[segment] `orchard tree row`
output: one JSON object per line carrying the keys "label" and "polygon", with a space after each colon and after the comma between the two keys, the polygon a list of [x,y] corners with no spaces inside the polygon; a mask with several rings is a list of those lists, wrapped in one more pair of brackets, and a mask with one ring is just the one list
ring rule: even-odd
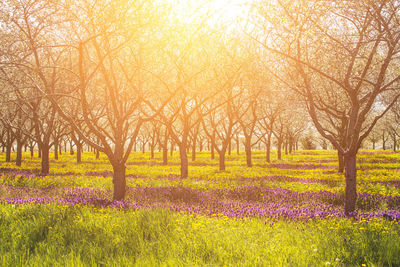
{"label": "orchard tree row", "polygon": [[105,154],[113,167],[114,200],[124,200],[126,186],[125,173],[128,156],[140,144],[143,148],[147,144],[153,152],[158,146],[163,152],[164,163],[167,164],[168,146],[178,148],[181,162],[181,178],[188,177],[188,150],[195,157],[196,148],[209,147],[213,155],[218,154],[220,171],[225,170],[225,155],[242,142],[248,166],[252,166],[251,148],[262,145],[266,150],[266,161],[270,161],[271,143],[275,140],[279,159],[282,146],[289,150],[296,149],[307,128],[313,127],[338,152],[339,170],[345,172],[345,210],[348,214],[355,210],[356,196],[356,156],[363,142],[371,139],[375,126],[385,115],[393,119],[389,124],[395,128],[398,124],[397,116],[388,116],[389,109],[395,115],[399,89],[400,14],[398,1],[326,1],[310,0],[249,1],[249,12],[237,25],[226,23],[215,24],[212,12],[205,14],[199,9],[188,9],[184,17],[170,1],[88,0],[79,1],[59,0],[5,0],[0,5],[0,67],[2,140],[9,160],[12,144],[16,142],[17,164],[21,164],[21,152],[25,144],[33,151],[35,144],[41,152],[43,175],[49,172],[50,147],[57,153],[67,143],[74,144],[79,156],[84,144]]}

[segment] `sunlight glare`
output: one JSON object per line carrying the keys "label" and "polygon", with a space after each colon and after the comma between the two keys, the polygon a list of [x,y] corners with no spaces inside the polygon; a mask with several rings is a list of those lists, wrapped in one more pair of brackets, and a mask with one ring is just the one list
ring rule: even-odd
{"label": "sunlight glare", "polygon": [[222,27],[225,26],[237,28],[244,25],[246,22],[246,16],[250,8],[249,0],[168,0],[172,6],[174,15],[176,15],[179,20],[189,24],[194,24],[205,23],[214,28]]}

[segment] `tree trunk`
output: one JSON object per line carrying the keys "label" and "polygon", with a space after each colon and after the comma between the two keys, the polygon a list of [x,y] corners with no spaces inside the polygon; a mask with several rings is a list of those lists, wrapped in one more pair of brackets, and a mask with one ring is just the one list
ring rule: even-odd
{"label": "tree trunk", "polygon": [[42,157],[41,166],[41,173],[42,175],[46,175],[49,174],[49,160],[50,148],[48,145],[45,145],[41,146],[41,159]]}
{"label": "tree trunk", "polygon": [[16,164],[17,166],[21,166],[22,164],[22,154],[23,146],[22,141],[17,139],[17,148],[16,153],[17,151],[16,156]]}
{"label": "tree trunk", "polygon": [[251,139],[246,137],[245,141],[245,145],[246,161],[247,167],[252,167],[252,163],[251,146]]}
{"label": "tree trunk", "polygon": [[10,143],[6,145],[6,160],[4,161],[8,162],[11,162],[11,153],[12,143]]}
{"label": "tree trunk", "polygon": [[54,159],[57,160],[59,159],[58,154],[59,149],[59,145],[58,141],[54,141]]}
{"label": "tree trunk", "polygon": [[181,169],[181,178],[187,178],[188,176],[188,164],[187,149],[186,145],[183,144],[179,146],[180,153]]}
{"label": "tree trunk", "polygon": [[278,160],[281,160],[282,156],[281,150],[282,144],[282,142],[280,141],[278,141],[277,148],[277,154]]}
{"label": "tree trunk", "polygon": [[154,159],[154,152],[155,146],[152,144],[150,144],[151,155],[151,159]]}
{"label": "tree trunk", "polygon": [[386,143],[384,132],[383,134],[382,137],[382,149],[385,150],[386,150],[385,142]]}
{"label": "tree trunk", "polygon": [[70,155],[74,155],[74,151],[73,146],[71,141],[70,146]]}
{"label": "tree trunk", "polygon": [[292,154],[293,150],[293,145],[294,147],[293,142],[290,138],[289,143],[289,154]]}
{"label": "tree trunk", "polygon": [[231,155],[231,150],[232,142],[232,138],[230,137],[228,137],[229,141],[228,142],[228,155]]}
{"label": "tree trunk", "polygon": [[393,151],[396,152],[396,136],[394,133],[393,138]]}
{"label": "tree trunk", "polygon": [[240,153],[240,143],[239,138],[240,137],[236,136],[236,145],[237,155],[241,154]]}
{"label": "tree trunk", "polygon": [[375,141],[372,142],[373,148],[374,151],[375,149]]}
{"label": "tree trunk", "polygon": [[81,163],[82,161],[82,144],[76,144],[77,152],[77,163]]}
{"label": "tree trunk", "polygon": [[163,147],[162,149],[163,155],[162,153],[163,157],[163,165],[168,165],[168,151],[167,147]]}
{"label": "tree trunk", "polygon": [[288,155],[288,143],[286,139],[286,142],[284,144],[285,155]]}
{"label": "tree trunk", "polygon": [[38,147],[38,158],[42,158],[42,151],[40,147]]}
{"label": "tree trunk", "polygon": [[30,146],[30,150],[31,160],[34,156],[34,147],[32,146]]}
{"label": "tree trunk", "polygon": [[266,162],[269,163],[270,163],[270,157],[271,141],[271,135],[268,135],[267,139],[266,148]]}
{"label": "tree trunk", "polygon": [[192,153],[191,157],[192,161],[195,161],[196,159],[196,145],[197,141],[196,143],[196,137],[193,141],[192,148]]}
{"label": "tree trunk", "polygon": [[225,150],[221,150],[223,151],[220,151],[219,156],[219,171],[225,171],[225,155],[226,151]]}
{"label": "tree trunk", "polygon": [[171,138],[170,151],[170,156],[172,157],[173,156],[174,148],[174,143],[172,139]]}
{"label": "tree trunk", "polygon": [[356,164],[356,153],[349,155],[344,156],[345,168],[345,180],[346,184],[345,193],[345,214],[348,215],[350,213],[355,211],[356,199],[357,199],[356,186],[356,171],[357,173]]}
{"label": "tree trunk", "polygon": [[339,173],[343,173],[344,171],[345,164],[344,163],[344,157],[339,151],[337,152],[338,158],[338,171]]}
{"label": "tree trunk", "polygon": [[215,154],[214,141],[212,138],[210,142],[211,144],[211,159],[215,159]]}
{"label": "tree trunk", "polygon": [[96,150],[96,158],[97,160],[100,159],[100,152],[97,148]]}
{"label": "tree trunk", "polygon": [[22,149],[23,145],[21,141],[17,139],[17,143],[16,164],[17,166],[21,166],[22,164]]}
{"label": "tree trunk", "polygon": [[125,163],[114,163],[112,164],[113,168],[113,183],[114,187],[113,196],[113,200],[119,201],[123,201],[125,196],[126,190],[126,176],[125,178],[126,167]]}

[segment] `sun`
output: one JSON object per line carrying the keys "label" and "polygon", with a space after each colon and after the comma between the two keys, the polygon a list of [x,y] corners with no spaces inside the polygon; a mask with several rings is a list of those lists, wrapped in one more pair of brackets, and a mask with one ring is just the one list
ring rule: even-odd
{"label": "sun", "polygon": [[240,27],[246,23],[247,15],[250,9],[250,0],[168,0],[172,7],[174,14],[182,21],[186,23],[205,23],[213,27],[227,26],[230,27]]}

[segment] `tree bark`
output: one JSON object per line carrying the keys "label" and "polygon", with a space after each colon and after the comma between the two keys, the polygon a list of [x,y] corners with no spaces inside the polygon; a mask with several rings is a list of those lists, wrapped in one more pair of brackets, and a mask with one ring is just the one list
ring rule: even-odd
{"label": "tree bark", "polygon": [[339,151],[337,152],[338,158],[338,171],[339,173],[343,173],[344,171],[345,164],[344,161],[344,157]]}
{"label": "tree bark", "polygon": [[59,147],[59,142],[55,140],[54,141],[54,159],[57,160],[59,159],[58,155]]}
{"label": "tree bark", "polygon": [[282,156],[281,150],[282,144],[282,142],[280,141],[278,141],[277,148],[277,154],[278,160],[281,160]]}
{"label": "tree bark", "polygon": [[82,144],[76,144],[77,152],[76,157],[77,155],[77,163],[81,163],[82,161]]}
{"label": "tree bark", "polygon": [[170,156],[172,157],[173,156],[174,148],[174,142],[171,137],[170,151]]}
{"label": "tree bark", "polygon": [[4,161],[8,162],[11,162],[11,151],[12,143],[8,143],[6,146],[6,160]]}
{"label": "tree bark", "polygon": [[247,167],[252,167],[252,163],[251,142],[250,138],[246,138],[245,141],[245,147],[246,161]]}
{"label": "tree bark", "polygon": [[270,157],[271,141],[271,136],[270,133],[267,137],[266,148],[266,162],[269,163],[270,163]]}
{"label": "tree bark", "polygon": [[21,141],[21,139],[20,141],[18,137],[17,141],[16,162],[17,167],[22,165],[22,149],[23,145]]}
{"label": "tree bark", "polygon": [[[213,137],[210,142],[211,144],[211,159],[215,159],[215,151],[214,144],[215,140]],[[213,136],[214,138],[214,133]]]}
{"label": "tree bark", "polygon": [[70,143],[70,155],[74,155],[74,151],[72,141]]}
{"label": "tree bark", "polygon": [[386,142],[385,135],[383,132],[382,137],[382,149],[385,150],[386,150]]}
{"label": "tree bark", "polygon": [[145,147],[146,143],[144,141],[142,144],[142,153],[145,154]]}
{"label": "tree bark", "polygon": [[286,142],[284,144],[285,155],[288,155],[288,143],[286,139]]}
{"label": "tree bark", "polygon": [[240,153],[240,144],[238,135],[236,135],[236,145],[237,155],[241,154]]}
{"label": "tree bark", "polygon": [[230,138],[229,136],[228,147],[228,155],[231,155],[232,139],[231,136]]}
{"label": "tree bark", "polygon": [[393,134],[393,151],[396,152],[396,134]]}
{"label": "tree bark", "polygon": [[223,151],[220,151],[219,156],[219,170],[221,171],[225,171],[225,155],[226,151],[225,150],[221,150]]}
{"label": "tree bark", "polygon": [[151,152],[150,150],[151,154],[151,159],[154,159],[154,150],[155,148],[153,144],[150,144],[150,148]]}
{"label": "tree bark", "polygon": [[41,173],[42,175],[46,175],[49,174],[49,161],[50,147],[47,145],[42,145],[41,148],[41,159],[42,157],[41,166]]}
{"label": "tree bark", "polygon": [[196,159],[196,144],[197,146],[196,137],[193,141],[192,148],[192,153],[191,157],[192,161],[195,161]]}
{"label": "tree bark", "polygon": [[162,153],[163,157],[163,165],[166,165],[164,166],[168,165],[168,151],[167,147],[163,147],[162,149],[163,155]]}
{"label": "tree bark", "polygon": [[164,139],[162,143],[161,141],[160,143],[162,150],[163,165],[165,166],[168,165],[168,139],[169,141],[168,133],[169,132],[165,131]]}
{"label": "tree bark", "polygon": [[356,171],[357,173],[356,164],[356,153],[348,155],[347,154],[344,158],[345,164],[345,180],[346,184],[345,193],[345,214],[348,215],[352,212],[356,211],[355,210],[357,196],[356,189]]}
{"label": "tree bark", "polygon": [[188,160],[186,147],[183,143],[179,148],[180,152],[181,170],[181,178],[187,178],[188,176]]}
{"label": "tree bark", "polygon": [[126,170],[126,165],[123,163],[121,163],[117,162],[119,163],[114,163],[112,164],[113,168],[113,181],[114,187],[113,196],[113,200],[119,201],[123,201],[125,197],[126,191],[126,178],[125,174]]}

